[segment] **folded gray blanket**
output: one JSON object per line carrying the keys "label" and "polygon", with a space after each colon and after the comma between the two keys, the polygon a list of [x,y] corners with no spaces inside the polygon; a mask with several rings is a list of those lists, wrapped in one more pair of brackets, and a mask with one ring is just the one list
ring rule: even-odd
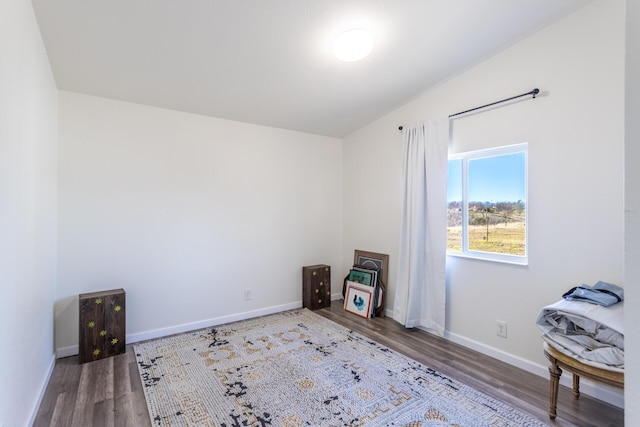
{"label": "folded gray blanket", "polygon": [[545,307],[540,311],[536,321],[538,328],[544,332],[543,339],[558,350],[587,364],[601,368],[620,371],[624,369],[624,307],[623,302],[608,307],[579,301],[562,300]]}

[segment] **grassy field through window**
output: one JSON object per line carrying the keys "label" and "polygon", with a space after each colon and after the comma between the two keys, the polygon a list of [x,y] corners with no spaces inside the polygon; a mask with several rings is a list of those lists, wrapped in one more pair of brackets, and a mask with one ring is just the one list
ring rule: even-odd
{"label": "grassy field through window", "polygon": [[[487,227],[477,225],[469,226],[469,250],[523,256],[525,255],[525,222],[513,223],[490,225],[487,240]],[[449,251],[462,252],[462,226],[447,227],[447,248]]]}

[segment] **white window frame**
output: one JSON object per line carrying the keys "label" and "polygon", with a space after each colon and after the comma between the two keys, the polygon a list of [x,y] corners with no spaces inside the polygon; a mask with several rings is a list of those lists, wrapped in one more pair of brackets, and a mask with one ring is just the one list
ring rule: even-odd
{"label": "white window frame", "polygon": [[[518,144],[454,154],[448,155],[448,160],[462,160],[462,243],[462,252],[447,250],[447,256],[451,256],[476,259],[520,265],[528,265],[528,231],[529,219],[528,214],[529,210],[528,199],[528,142]],[[524,153],[524,178],[525,194],[524,198],[525,208],[525,255],[522,256],[496,253],[472,250],[468,249],[468,202],[468,161],[473,160],[516,153]]]}

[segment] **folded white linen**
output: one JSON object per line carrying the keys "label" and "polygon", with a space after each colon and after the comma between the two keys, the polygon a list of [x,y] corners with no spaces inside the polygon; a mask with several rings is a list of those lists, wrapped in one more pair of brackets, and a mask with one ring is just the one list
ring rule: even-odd
{"label": "folded white linen", "polygon": [[543,339],[562,352],[585,363],[605,369],[618,370],[624,370],[624,309],[623,302],[608,307],[577,301],[562,300],[542,308],[536,321],[537,326],[544,332]]}

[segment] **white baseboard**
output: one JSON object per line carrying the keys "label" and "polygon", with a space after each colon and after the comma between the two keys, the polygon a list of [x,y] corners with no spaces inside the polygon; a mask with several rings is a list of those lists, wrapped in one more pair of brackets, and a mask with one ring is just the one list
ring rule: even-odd
{"label": "white baseboard", "polygon": [[[444,338],[448,340],[479,352],[547,379],[549,378],[549,372],[547,367],[513,355],[462,336],[445,331]],[[597,383],[581,378],[580,385],[580,392],[620,408],[624,408],[624,394],[623,390]],[[573,388],[572,375],[563,375],[560,380],[561,385]]]}
{"label": "white baseboard", "polygon": [[[199,329],[266,315],[294,309],[302,307],[302,302],[294,302],[240,313],[212,318],[200,321],[194,322],[147,331],[136,333],[126,335],[126,343],[133,343],[167,336]],[[56,358],[68,357],[79,354],[79,345],[56,348]]]}
{"label": "white baseboard", "polygon": [[257,317],[271,314],[294,309],[302,307],[301,302],[295,302],[286,304],[275,306],[229,315],[223,316],[185,324],[138,333],[127,335],[127,342],[131,343],[143,341],[195,330],[223,324]]}
{"label": "white baseboard", "polygon": [[56,348],[56,359],[73,356],[79,354],[79,346],[77,345],[72,345],[72,346]]}
{"label": "white baseboard", "polygon": [[46,391],[48,385],[55,366],[56,358],[52,353],[50,361],[49,366],[40,387],[40,391],[35,403],[32,409],[28,424],[26,424],[30,426],[34,425],[38,412]]}
{"label": "white baseboard", "polygon": [[[522,369],[526,371],[547,379],[549,378],[549,372],[547,367],[530,361],[470,339],[447,331],[446,330],[443,338],[499,360]],[[608,403],[620,408],[624,408],[624,391],[620,389],[601,384],[581,378],[580,385],[580,392],[597,399]],[[565,375],[560,378],[560,383],[565,386],[571,388],[573,388],[572,375]],[[393,310],[387,308],[386,313],[388,317],[393,318]]]}
{"label": "white baseboard", "polygon": [[[126,335],[127,343],[133,343],[228,323],[303,307],[301,301],[234,314],[179,325]],[[548,371],[547,367],[513,355],[462,336],[445,331],[444,338],[451,341],[502,361],[544,378],[548,378]],[[613,405],[620,408],[624,408],[624,394],[622,390],[600,384],[590,381],[581,379],[581,392],[585,394]],[[72,356],[78,354],[79,350],[77,345],[56,349],[56,358]],[[572,377],[568,375],[563,375],[560,380],[560,384],[572,388]],[[384,313],[388,318],[393,318],[393,310],[387,308]],[[331,300],[338,300],[343,298],[340,292],[331,296]]]}

